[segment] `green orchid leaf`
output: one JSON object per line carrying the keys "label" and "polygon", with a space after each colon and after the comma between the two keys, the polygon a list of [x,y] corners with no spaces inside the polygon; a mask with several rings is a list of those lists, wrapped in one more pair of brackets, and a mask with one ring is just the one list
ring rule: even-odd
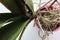
{"label": "green orchid leaf", "polygon": [[24,1],[23,3],[24,0],[15,0],[17,5],[18,5],[21,12],[21,13],[26,14],[25,5]]}
{"label": "green orchid leaf", "polygon": [[26,2],[29,7],[34,14],[34,12],[33,4],[32,0],[26,0]]}
{"label": "green orchid leaf", "polygon": [[4,6],[5,5],[11,12],[12,10],[12,13],[20,13],[18,14],[22,13],[24,16],[25,12],[25,8],[23,3],[22,2],[23,1],[19,1],[22,3],[19,3],[21,5],[18,5],[18,2],[15,1],[17,0],[0,0],[1,4],[2,2]]}
{"label": "green orchid leaf", "polygon": [[26,28],[26,26],[29,22],[30,20],[28,18],[24,17],[19,17],[18,19],[11,23],[1,28],[0,29],[0,40],[16,40],[16,39],[19,34],[24,28],[25,26]]}
{"label": "green orchid leaf", "polygon": [[18,16],[23,16],[16,13],[0,13],[0,22],[1,20],[5,20]]}
{"label": "green orchid leaf", "polygon": [[[34,18],[32,18],[28,15],[29,13],[27,14],[26,12],[27,10],[25,9],[25,4],[23,3],[23,0],[0,0],[1,3],[3,3],[3,5],[5,5],[11,11],[11,13],[0,13],[0,40],[16,40],[16,38],[18,37],[19,34],[24,30],[30,21]],[[26,2],[29,7],[29,9],[31,9],[32,13],[34,13],[34,9],[33,9],[33,3],[32,3],[32,0],[26,0]],[[22,39],[20,38],[20,39]],[[27,14],[27,15],[26,14]],[[28,15],[28,16],[27,16]],[[29,17],[28,16],[29,16]],[[30,19],[29,18],[30,18]],[[20,36],[21,37],[21,36]]]}
{"label": "green orchid leaf", "polygon": [[5,25],[5,22],[9,22],[9,21],[17,19],[18,17],[22,17],[22,15],[20,16],[19,14],[15,13],[0,13],[0,29],[4,23]]}
{"label": "green orchid leaf", "polygon": [[1,20],[0,23],[0,28],[5,26],[6,25],[7,25],[13,22],[19,18],[20,17],[15,17],[5,20]]}

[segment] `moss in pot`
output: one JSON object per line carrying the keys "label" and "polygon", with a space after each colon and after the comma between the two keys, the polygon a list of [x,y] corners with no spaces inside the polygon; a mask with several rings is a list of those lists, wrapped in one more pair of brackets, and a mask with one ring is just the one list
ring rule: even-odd
{"label": "moss in pot", "polygon": [[37,16],[35,20],[35,24],[37,25],[39,29],[38,33],[41,39],[42,37],[42,40],[45,40],[47,37],[47,35],[48,37],[50,33],[52,33],[57,30],[58,32],[57,28],[58,30],[60,26],[60,12],[58,8],[60,7],[56,4],[54,4],[50,7],[51,4],[48,4],[43,7],[38,11],[37,12]]}
{"label": "moss in pot", "polygon": [[[47,4],[45,7],[40,10],[40,13],[41,17],[40,22],[42,26],[42,27],[45,31],[47,28],[47,31],[50,31],[50,29],[53,31],[59,27],[60,26],[60,22],[57,22],[60,21],[60,17],[59,9],[57,9],[56,4],[55,4],[50,7],[49,8],[50,4]],[[59,15],[59,16],[58,17],[58,15]],[[58,20],[58,19],[59,19],[59,20]]]}

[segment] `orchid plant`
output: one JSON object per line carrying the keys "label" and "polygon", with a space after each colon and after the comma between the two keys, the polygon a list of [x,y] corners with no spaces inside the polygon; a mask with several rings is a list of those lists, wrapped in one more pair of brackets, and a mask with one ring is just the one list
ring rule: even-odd
{"label": "orchid plant", "polygon": [[[41,0],[39,1],[39,6],[38,6],[39,8],[37,9],[37,11],[34,11],[33,4],[32,0],[0,0],[0,2],[4,5],[11,11],[11,13],[0,13],[0,40],[16,40],[17,36],[21,33],[20,37],[19,37],[19,40],[21,40],[22,37],[26,28],[26,27],[31,22],[31,20],[33,20],[34,19],[34,27],[35,25],[39,28],[38,34],[39,34],[40,37],[42,40],[45,40],[47,38],[47,36],[49,36],[49,32],[53,33],[54,30],[60,26],[60,9],[59,9],[60,8],[60,2],[58,2],[57,0],[54,0],[52,3],[50,3],[52,0],[49,1],[42,6],[41,6],[42,4],[41,4]],[[57,2],[57,5],[54,3]],[[43,34],[41,34],[42,32]],[[57,7],[57,6],[59,6]],[[41,5],[40,4],[41,4]]]}

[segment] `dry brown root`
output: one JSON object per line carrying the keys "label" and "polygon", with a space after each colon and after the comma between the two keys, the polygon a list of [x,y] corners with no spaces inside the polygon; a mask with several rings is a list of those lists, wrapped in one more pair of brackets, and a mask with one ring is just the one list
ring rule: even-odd
{"label": "dry brown root", "polygon": [[[55,4],[54,3],[58,0],[56,0],[51,4],[50,5],[48,3],[49,3],[49,2],[46,4],[41,8],[42,7],[38,7],[42,9],[38,9],[36,12],[37,14],[37,18],[36,16],[34,23],[35,21],[34,25],[38,25],[37,26],[39,29],[38,33],[41,39],[42,37],[42,40],[43,40],[48,36],[49,36],[48,30],[49,31],[52,33],[53,33],[53,32],[58,26],[56,25],[60,25],[60,10],[53,6],[55,6]],[[42,35],[41,37],[41,32],[42,33],[45,33],[43,34]],[[48,4],[49,6],[48,7],[46,5]],[[44,7],[45,5],[46,7]]]}

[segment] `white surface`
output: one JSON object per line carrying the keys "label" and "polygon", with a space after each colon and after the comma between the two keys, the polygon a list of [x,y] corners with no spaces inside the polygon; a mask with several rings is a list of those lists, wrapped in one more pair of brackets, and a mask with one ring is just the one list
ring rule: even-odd
{"label": "white surface", "polygon": [[[40,40],[40,37],[38,35],[38,28],[37,27],[33,27],[34,21],[34,19],[27,27],[25,31],[21,40]],[[49,40],[60,40],[60,30],[55,32],[54,31],[53,35],[51,35],[49,36]],[[0,13],[6,12],[4,13],[9,12],[11,12],[9,10],[0,3]],[[34,4],[34,10],[36,10],[36,7],[39,5],[35,4]],[[33,1],[38,3],[40,1],[38,0],[33,0]],[[42,2],[48,1],[46,0],[42,0]],[[18,40],[18,39],[17,38],[17,40]]]}
{"label": "white surface", "polygon": [[12,12],[8,10],[4,5],[0,3],[0,13],[9,13],[7,12],[11,13]]}

